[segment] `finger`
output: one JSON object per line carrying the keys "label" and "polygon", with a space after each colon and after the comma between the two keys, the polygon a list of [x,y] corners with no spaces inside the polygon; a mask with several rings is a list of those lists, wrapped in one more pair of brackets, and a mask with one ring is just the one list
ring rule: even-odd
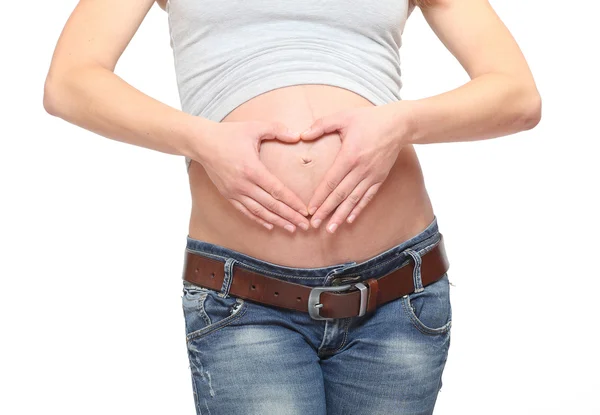
{"label": "finger", "polygon": [[[308,204],[309,209],[308,210],[309,214],[314,215],[317,210],[334,189],[336,189],[345,176],[352,170],[352,163],[345,156],[344,152],[340,151],[336,157],[332,165],[328,170],[315,191]],[[326,215],[322,215],[321,219],[325,216]]]}
{"label": "finger", "polygon": [[364,195],[350,214],[348,218],[348,223],[352,223],[356,218],[373,198],[379,189],[382,184],[381,182],[371,186],[367,191],[366,191]]}
{"label": "finger", "polygon": [[288,188],[275,176],[261,163],[259,163],[249,179],[259,186],[274,198],[284,203],[304,216],[308,215],[307,208],[297,195]]}
{"label": "finger", "polygon": [[300,133],[290,129],[282,123],[276,122],[272,123],[266,123],[261,131],[261,140],[278,140],[290,143],[294,143],[300,140]]}
{"label": "finger", "polygon": [[295,225],[275,214],[266,208],[255,200],[248,196],[242,195],[240,198],[242,202],[251,213],[263,219],[269,223],[273,223],[274,225],[279,226],[291,233],[294,233],[296,229]]}
{"label": "finger", "polygon": [[246,195],[250,197],[275,214],[301,227],[305,230],[308,230],[310,226],[308,219],[281,201],[276,199],[270,194],[258,185],[256,185],[252,191]]}
{"label": "finger", "polygon": [[[355,170],[344,177],[344,178],[340,183],[329,195],[313,216],[312,220],[311,220],[314,227],[318,227],[322,220],[328,216],[332,212],[351,194],[363,178],[356,170]],[[356,199],[356,204],[359,199]]]}
{"label": "finger", "polygon": [[344,125],[343,118],[339,116],[328,116],[317,119],[306,131],[301,133],[301,140],[313,140],[325,134],[333,132],[342,129]]}
{"label": "finger", "polygon": [[254,221],[260,224],[270,230],[274,228],[272,224],[265,221],[259,217],[251,213],[243,204],[238,201],[234,199],[229,199],[229,200],[237,210],[241,212],[249,218]]}
{"label": "finger", "polygon": [[352,192],[336,209],[334,214],[328,224],[326,229],[330,232],[333,233],[346,218],[348,215],[362,198],[370,186],[370,182],[366,179],[363,179],[355,188]]}

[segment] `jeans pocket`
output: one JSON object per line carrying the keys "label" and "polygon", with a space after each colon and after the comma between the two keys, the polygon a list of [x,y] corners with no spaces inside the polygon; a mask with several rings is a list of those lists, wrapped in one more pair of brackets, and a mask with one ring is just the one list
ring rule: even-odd
{"label": "jeans pocket", "polygon": [[448,274],[446,272],[440,279],[424,287],[423,291],[411,293],[402,297],[402,307],[406,315],[414,326],[421,332],[428,335],[439,335],[449,333],[452,322],[452,308],[450,300],[450,295]]}
{"label": "jeans pocket", "polygon": [[214,290],[203,287],[184,281],[183,287],[182,306],[185,321],[186,339],[188,342],[194,339],[197,339],[225,327],[241,316],[246,312],[247,304],[243,299],[230,295],[226,298],[222,297],[219,291]]}

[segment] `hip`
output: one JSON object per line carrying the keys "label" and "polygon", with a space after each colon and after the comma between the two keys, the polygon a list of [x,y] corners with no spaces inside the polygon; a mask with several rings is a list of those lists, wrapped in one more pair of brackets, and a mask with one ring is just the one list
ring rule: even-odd
{"label": "hip", "polygon": [[[449,351],[452,314],[448,273],[437,273],[434,282],[426,283],[424,278],[432,269],[427,257],[442,240],[436,217],[422,231],[401,243],[364,261],[353,260],[319,268],[283,267],[224,247],[187,237],[186,251],[213,259],[213,264],[186,263],[183,270],[191,270],[192,275],[204,274],[217,283],[211,287],[183,282],[182,305],[185,321],[185,332],[197,413],[233,413],[243,408],[244,413],[273,413],[348,414],[363,413],[366,407],[372,413],[407,414],[431,414],[442,385],[442,377]],[[246,285],[239,272],[243,267],[284,283],[314,287],[366,283],[371,287],[384,287],[382,278],[400,278],[415,288],[411,293],[377,306],[375,310],[364,315],[330,319],[326,321],[313,319],[309,314],[245,299],[234,294]],[[272,300],[267,287],[254,280],[257,292]],[[281,290],[276,296],[294,298],[296,294]],[[402,275],[392,273],[403,268],[406,272]],[[326,312],[327,304],[319,310]],[[381,283],[373,284],[373,278]]]}

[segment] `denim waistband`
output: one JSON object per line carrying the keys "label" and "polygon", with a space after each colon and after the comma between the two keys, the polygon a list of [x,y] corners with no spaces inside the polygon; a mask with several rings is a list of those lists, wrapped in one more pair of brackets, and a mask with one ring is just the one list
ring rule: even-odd
{"label": "denim waistband", "polygon": [[286,281],[312,286],[329,286],[334,279],[340,279],[344,283],[349,281],[356,282],[385,275],[402,266],[412,259],[407,250],[415,251],[420,254],[439,241],[440,237],[436,215],[433,220],[423,231],[399,244],[388,249],[362,262],[351,261],[322,267],[310,268],[285,266],[266,261],[223,246],[192,238],[188,234],[186,245],[186,251],[225,261],[233,262],[233,265],[241,267]]}

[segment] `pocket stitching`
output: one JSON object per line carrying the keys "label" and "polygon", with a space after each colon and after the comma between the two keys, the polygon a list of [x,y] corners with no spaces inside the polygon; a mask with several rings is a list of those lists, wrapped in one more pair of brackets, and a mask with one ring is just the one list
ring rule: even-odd
{"label": "pocket stitching", "polygon": [[205,336],[217,330],[225,327],[241,317],[246,313],[247,309],[247,305],[246,301],[240,298],[237,298],[239,303],[241,304],[239,309],[236,313],[229,316],[211,325],[202,328],[192,332],[186,335],[186,342],[188,343],[194,340]]}
{"label": "pocket stitching", "polygon": [[449,331],[453,320],[450,320],[443,326],[439,328],[432,328],[427,326],[420,321],[416,316],[412,310],[408,302],[410,298],[404,297],[402,302],[402,306],[406,314],[410,319],[414,326],[420,331],[425,334],[430,335],[437,335],[444,334]]}
{"label": "pocket stitching", "polygon": [[[200,314],[206,325],[208,325],[212,323],[210,318],[207,314],[204,309],[204,303],[207,297],[210,292],[209,289],[204,288],[190,287],[184,287],[183,292],[183,298],[189,295],[190,296],[198,295],[198,299],[190,299],[188,296],[188,300],[190,303],[194,303],[194,306],[186,309]],[[185,312],[186,307],[182,304]]]}
{"label": "pocket stitching", "polygon": [[209,315],[206,312],[204,307],[205,301],[209,293],[208,291],[206,292],[201,292],[200,297],[198,302],[197,311],[203,319],[206,325],[207,326],[212,324],[212,320],[211,320]]}
{"label": "pocket stitching", "polygon": [[423,333],[429,335],[441,335],[445,334],[450,331],[452,323],[452,319],[451,314],[449,320],[442,326],[438,328],[432,328],[424,324],[416,315],[410,303],[409,295],[402,296],[402,307],[404,311],[407,316],[411,321],[416,328]]}

